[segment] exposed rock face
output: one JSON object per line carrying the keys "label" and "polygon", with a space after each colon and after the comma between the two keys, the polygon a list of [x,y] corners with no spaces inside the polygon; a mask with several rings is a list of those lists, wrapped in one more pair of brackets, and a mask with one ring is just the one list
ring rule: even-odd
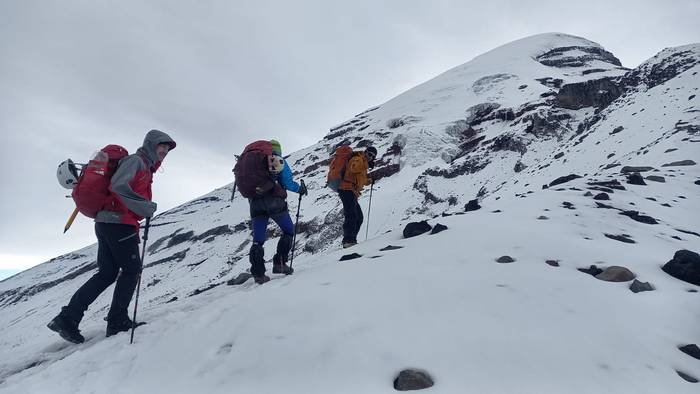
{"label": "exposed rock face", "polygon": [[609,78],[604,78],[596,80],[591,80],[579,83],[565,84],[558,92],[556,98],[556,105],[563,108],[572,109],[579,109],[587,107],[605,107],[620,96],[623,92],[623,89],[617,85],[613,79]]}
{"label": "exposed rock face", "polygon": [[530,123],[525,130],[525,132],[538,136],[559,136],[565,133],[568,129],[566,123],[570,119],[570,115],[553,111],[548,111],[544,114],[535,113],[524,117],[523,120]]}
{"label": "exposed rock face", "polygon": [[593,46],[571,46],[569,47],[560,47],[549,51],[541,55],[537,56],[536,60],[542,64],[548,66],[560,68],[567,67],[581,67],[587,65],[587,63],[596,60],[612,64],[617,66],[622,67],[621,61],[611,53],[601,48]]}
{"label": "exposed rock face", "polygon": [[[699,62],[691,50],[672,53],[668,48],[656,56],[661,57],[665,57],[662,61],[644,64],[636,69],[629,72],[623,79],[624,84],[630,86],[636,86],[642,83],[646,84],[648,88],[652,88],[665,82],[677,76],[681,73],[693,67]],[[670,55],[666,56],[669,52]]]}
{"label": "exposed rock face", "polygon": [[515,137],[511,135],[501,135],[493,141],[492,149],[495,151],[502,151],[504,150],[516,152],[523,154],[527,153],[527,148],[525,142],[519,138]]}
{"label": "exposed rock face", "polygon": [[487,102],[485,103],[477,104],[466,110],[468,114],[466,119],[466,123],[471,126],[476,126],[485,121],[491,119],[489,116],[494,110],[500,107],[500,104],[492,102]]}

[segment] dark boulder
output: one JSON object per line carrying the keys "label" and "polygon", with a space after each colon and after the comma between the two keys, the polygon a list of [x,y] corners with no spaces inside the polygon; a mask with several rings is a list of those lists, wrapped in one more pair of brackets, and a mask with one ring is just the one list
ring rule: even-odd
{"label": "dark boulder", "polygon": [[625,166],[621,169],[621,173],[625,174],[630,173],[641,172],[645,172],[654,170],[654,167],[646,166]]}
{"label": "dark boulder", "polygon": [[550,187],[568,182],[574,179],[581,178],[581,176],[576,174],[571,174],[569,175],[560,177],[550,182],[549,187]]}
{"label": "dark boulder", "polygon": [[[593,186],[599,186],[610,189],[622,190],[626,190],[627,189],[623,186],[621,184],[618,180],[614,180],[610,181],[606,181],[594,182],[588,183],[588,185]],[[610,192],[612,191],[607,191]]]}
{"label": "dark boulder", "polygon": [[345,261],[355,259],[362,257],[363,256],[357,253],[350,253],[352,254],[343,255],[340,259],[339,261]]}
{"label": "dark boulder", "polygon": [[431,230],[432,226],[431,227],[425,220],[420,222],[412,222],[407,224],[403,230],[403,234],[404,238],[409,238],[423,234]]}
{"label": "dark boulder", "polygon": [[427,372],[414,369],[407,369],[400,372],[393,382],[394,389],[398,391],[405,391],[425,389],[434,386],[434,381]]}
{"label": "dark boulder", "polygon": [[638,173],[630,173],[627,178],[627,182],[628,184],[639,185],[646,185],[642,176]]}
{"label": "dark boulder", "polygon": [[511,263],[516,261],[515,259],[509,256],[505,255],[503,256],[502,256],[497,259],[496,258],[496,262],[501,263]]}
{"label": "dark boulder", "polygon": [[696,165],[696,164],[697,163],[692,160],[681,160],[683,161],[678,161],[670,163],[664,164],[663,163],[662,167],[681,166],[685,166]]}
{"label": "dark boulder", "polygon": [[403,248],[403,246],[399,246],[389,245],[385,247],[380,249],[380,251],[388,251],[395,250]]}
{"label": "dark boulder", "polygon": [[624,130],[624,127],[623,126],[619,126],[614,129],[613,130],[610,134],[612,135],[620,132]]}
{"label": "dark boulder", "polygon": [[592,265],[588,268],[578,268],[577,270],[584,273],[594,276],[601,274],[604,271],[595,265]]}
{"label": "dark boulder", "polygon": [[559,260],[546,260],[545,263],[551,266],[555,267],[559,267],[560,265],[558,261]]}
{"label": "dark boulder", "polygon": [[472,200],[470,200],[465,206],[465,211],[469,212],[470,211],[474,211],[479,209],[482,207],[478,204],[478,200],[476,199]]}
{"label": "dark boulder", "polygon": [[616,266],[612,266],[607,268],[602,272],[594,276],[599,280],[611,282],[627,282],[635,279],[636,275],[628,269],[624,267]]}
{"label": "dark boulder", "polygon": [[662,268],[663,271],[672,276],[678,279],[700,286],[700,254],[687,250],[679,250],[674,255],[673,259],[666,263]]}
{"label": "dark boulder", "polygon": [[644,178],[647,180],[661,183],[665,183],[665,178],[661,176],[651,175]]}
{"label": "dark boulder", "polygon": [[439,223],[437,223],[433,228],[431,232],[431,234],[436,234],[443,231],[448,229],[448,227]]}
{"label": "dark boulder", "polygon": [[678,349],[687,354],[699,360],[700,360],[700,348],[695,344],[689,344],[687,345],[678,347]]}
{"label": "dark boulder", "polygon": [[623,234],[621,235],[617,235],[609,234],[605,233],[604,236],[611,239],[626,243],[635,244],[633,243],[637,243],[627,235]]}
{"label": "dark boulder", "polygon": [[678,370],[676,370],[677,374],[682,378],[687,381],[691,383],[698,383],[699,381],[698,379],[690,375]]}
{"label": "dark boulder", "polygon": [[610,198],[608,194],[603,192],[598,194],[593,197],[594,200],[610,200]]}
{"label": "dark boulder", "polygon": [[636,221],[647,224],[658,224],[658,221],[652,217],[645,215],[640,215],[638,211],[623,211],[619,213],[622,215],[627,216]]}
{"label": "dark boulder", "polygon": [[655,290],[653,286],[648,282],[641,282],[636,279],[635,279],[629,288],[632,292],[636,293]]}

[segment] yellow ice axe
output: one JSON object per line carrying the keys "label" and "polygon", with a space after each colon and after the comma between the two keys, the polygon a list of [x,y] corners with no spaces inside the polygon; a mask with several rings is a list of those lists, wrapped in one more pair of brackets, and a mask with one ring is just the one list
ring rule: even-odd
{"label": "yellow ice axe", "polygon": [[76,217],[78,213],[79,212],[77,207],[76,207],[70,216],[64,228],[64,229],[63,233],[65,234],[71,226]]}

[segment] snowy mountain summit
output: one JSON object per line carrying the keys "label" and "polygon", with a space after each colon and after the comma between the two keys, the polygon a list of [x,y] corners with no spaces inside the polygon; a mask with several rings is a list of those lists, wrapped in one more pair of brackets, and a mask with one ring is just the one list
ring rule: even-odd
{"label": "snowy mountain summit", "polygon": [[[556,33],[532,36],[501,46],[333,127],[319,142],[286,158],[297,178],[304,178],[311,192],[302,201],[293,276],[276,276],[266,285],[228,283],[250,267],[247,255],[251,241],[247,201],[239,196],[230,202],[231,184],[154,217],[146,251],[138,316],[149,323],[137,329],[135,343],[129,346],[127,334],[104,338],[104,319],[112,294],[108,290],[92,305],[81,325],[86,343],[69,344],[44,327],[95,269],[96,244],[59,257],[0,282],[0,393],[387,393],[419,381],[431,386],[426,393],[696,393],[700,376],[700,256],[699,206],[700,158],[700,43],[666,49],[631,70],[600,45],[580,37]],[[367,240],[348,250],[340,249],[342,218],[340,199],[324,185],[330,154],[339,144],[378,148]],[[405,239],[403,231],[408,223],[424,221],[433,231]],[[269,260],[280,232],[274,230],[266,245]],[[359,199],[367,217],[369,189]],[[297,212],[298,196],[289,196],[290,212]],[[429,375],[405,378],[409,368]]]}

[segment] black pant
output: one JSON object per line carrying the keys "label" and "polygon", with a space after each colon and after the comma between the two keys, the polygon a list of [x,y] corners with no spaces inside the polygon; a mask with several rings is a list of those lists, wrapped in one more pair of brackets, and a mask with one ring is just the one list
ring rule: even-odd
{"label": "black pant", "polygon": [[352,190],[339,190],[338,192],[343,205],[344,218],[343,231],[344,233],[343,242],[357,242],[357,234],[359,233],[363,220],[363,214],[357,198]]}
{"label": "black pant", "polygon": [[95,223],[95,231],[98,242],[98,250],[97,257],[98,271],[75,292],[67,306],[63,307],[62,312],[76,322],[80,321],[91,303],[108,287],[116,281],[111,307],[107,317],[108,322],[120,322],[129,317],[127,309],[134,293],[142,267],[142,263],[139,253],[139,234],[132,225],[119,224]]}

